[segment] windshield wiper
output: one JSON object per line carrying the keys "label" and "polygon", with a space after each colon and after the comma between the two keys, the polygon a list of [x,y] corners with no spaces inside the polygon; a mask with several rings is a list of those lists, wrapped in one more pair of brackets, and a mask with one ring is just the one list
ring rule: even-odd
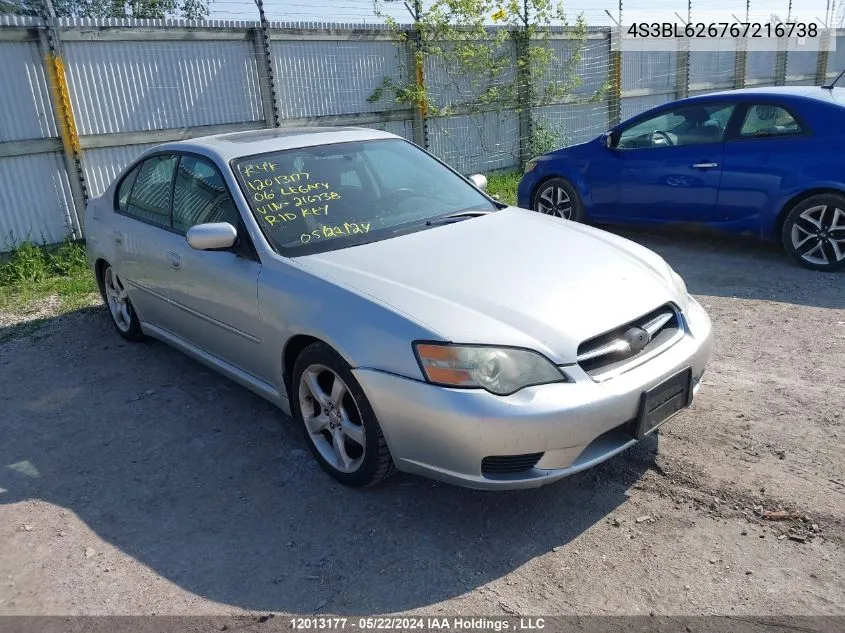
{"label": "windshield wiper", "polygon": [[433,218],[426,221],[426,226],[432,226],[440,224],[454,222],[466,219],[487,215],[494,212],[490,210],[465,210]]}

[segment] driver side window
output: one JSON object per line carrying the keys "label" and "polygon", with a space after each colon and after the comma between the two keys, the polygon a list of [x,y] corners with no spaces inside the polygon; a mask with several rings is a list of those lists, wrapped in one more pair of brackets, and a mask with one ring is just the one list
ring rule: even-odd
{"label": "driver side window", "polygon": [[670,129],[679,124],[682,119],[678,117],[673,113],[668,112],[640,122],[626,129],[620,134],[617,146],[620,149],[629,149],[643,147],[651,147],[652,143],[649,139],[650,136]]}
{"label": "driver side window", "polygon": [[714,105],[694,105],[663,112],[632,125],[621,132],[616,147],[620,150],[679,146],[684,145],[696,145],[723,142],[725,129],[735,106],[724,104]]}

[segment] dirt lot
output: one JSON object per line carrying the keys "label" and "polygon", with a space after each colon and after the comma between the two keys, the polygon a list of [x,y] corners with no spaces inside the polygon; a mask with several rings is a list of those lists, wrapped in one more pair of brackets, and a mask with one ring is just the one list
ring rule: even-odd
{"label": "dirt lot", "polygon": [[[664,255],[712,315],[717,338],[713,361],[694,405],[653,438],[593,470],[540,490],[505,493],[473,492],[402,475],[375,489],[354,492],[331,481],[312,461],[296,428],[269,404],[162,344],[129,345],[116,337],[101,306],[53,319],[35,333],[0,345],[0,614],[232,614],[246,611],[357,614],[412,611],[423,614],[845,614],[845,274],[825,275],[799,269],[772,249],[740,243],[637,235],[633,237]],[[789,521],[766,521],[761,514],[781,509],[796,513]]]}

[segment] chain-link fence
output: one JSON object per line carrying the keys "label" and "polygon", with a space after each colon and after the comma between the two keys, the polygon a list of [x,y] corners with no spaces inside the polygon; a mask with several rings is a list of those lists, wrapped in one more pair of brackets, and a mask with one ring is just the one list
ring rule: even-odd
{"label": "chain-link fence", "polygon": [[[795,50],[747,51],[733,43],[726,50],[629,51],[614,44],[620,25],[646,18],[653,5],[564,6],[565,12],[543,13],[545,4],[528,1],[470,3],[475,14],[453,1],[456,13],[443,14],[443,4],[349,0],[258,4],[245,0],[149,0],[99,6],[95,1],[0,0],[0,67],[3,77],[0,110],[0,251],[26,239],[46,243],[84,234],[81,215],[87,199],[101,194],[116,174],[143,150],[159,142],[216,133],[278,126],[359,125],[386,130],[412,140],[466,173],[517,168],[534,154],[593,138],[626,117],[677,98],[720,89],[758,85],[821,84],[845,68],[845,31],[837,36],[842,45],[828,52]],[[678,2],[677,19],[689,22],[719,9],[722,0],[695,0],[695,4]],[[741,5],[738,19],[763,13],[795,16],[797,8],[779,0],[754,13],[751,3]],[[837,6],[808,0],[807,14],[833,21]]]}

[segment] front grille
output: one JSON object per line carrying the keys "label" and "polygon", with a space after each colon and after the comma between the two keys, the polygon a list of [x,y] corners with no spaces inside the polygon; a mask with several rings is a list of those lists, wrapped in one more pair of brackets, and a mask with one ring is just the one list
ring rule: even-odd
{"label": "front grille", "polygon": [[525,472],[531,469],[536,465],[543,455],[543,453],[531,453],[531,454],[500,456],[491,456],[485,457],[482,461],[482,474],[508,474]]}
{"label": "front grille", "polygon": [[607,379],[623,368],[659,348],[677,340],[682,334],[680,316],[676,308],[669,303],[635,320],[581,343],[577,351],[577,363],[591,377],[596,380]]}

